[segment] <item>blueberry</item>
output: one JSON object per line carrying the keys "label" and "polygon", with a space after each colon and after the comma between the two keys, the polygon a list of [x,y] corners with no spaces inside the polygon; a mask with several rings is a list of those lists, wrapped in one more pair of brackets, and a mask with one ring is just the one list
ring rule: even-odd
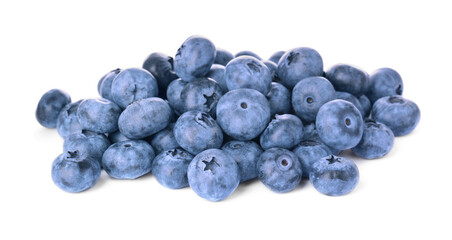
{"label": "blueberry", "polygon": [[167,89],[167,99],[169,104],[177,115],[181,115],[184,111],[184,104],[180,97],[181,93],[184,88],[188,83],[188,82],[183,80],[179,78],[175,80],[170,83]]}
{"label": "blueberry", "polygon": [[223,93],[227,92],[228,90],[224,76],[225,74],[225,66],[217,64],[213,64],[206,76],[216,81],[220,87]]}
{"label": "blueberry", "polygon": [[318,160],[322,158],[332,154],[331,149],[321,142],[310,140],[305,140],[300,143],[293,151],[299,159],[302,166],[303,178],[309,178],[309,173],[310,175],[312,165]]}
{"label": "blueberry", "polygon": [[318,112],[321,106],[330,101],[335,99],[335,90],[331,83],[326,79],[322,77],[311,77],[300,80],[293,89],[292,94],[292,105],[297,116],[304,121],[308,123],[314,122]]}
{"label": "blueberry", "polygon": [[368,116],[369,116],[372,106],[372,104],[369,99],[366,95],[362,95],[362,96],[358,98],[358,99],[360,103],[364,114],[362,115],[363,117],[364,118]]}
{"label": "blueberry", "polygon": [[52,165],[51,174],[53,182],[61,189],[68,192],[80,192],[88,189],[95,185],[100,177],[101,172],[101,168],[99,162],[93,159],[88,156],[81,156],[76,153],[69,152],[59,155],[54,161]]}
{"label": "blueberry", "polygon": [[387,96],[396,95],[403,95],[403,88],[404,88],[402,79],[398,72],[390,68],[380,68],[371,73],[370,78],[368,91],[366,94],[369,98],[372,103],[376,102],[379,98]]}
{"label": "blueberry", "polygon": [[279,82],[280,80],[277,75],[277,71],[278,65],[273,62],[269,60],[265,60],[263,61],[262,61],[266,66],[269,70],[272,78],[272,82]]}
{"label": "blueberry", "polygon": [[316,190],[324,194],[331,196],[337,196],[344,195],[350,192],[354,189],[358,182],[359,178],[359,173],[356,164],[347,158],[331,155],[320,159],[313,164],[311,170],[309,177],[312,184]]}
{"label": "blueberry", "polygon": [[275,115],[275,118],[271,120],[267,127],[264,131],[260,136],[260,144],[264,150],[275,147],[290,149],[301,142],[303,134],[303,125],[301,120],[297,116],[289,114],[284,114],[282,115]]}
{"label": "blueberry", "polygon": [[170,123],[166,128],[160,131],[152,136],[152,140],[150,142],[151,145],[155,151],[156,154],[160,154],[162,152],[166,150],[177,148],[179,147],[179,145],[176,140],[173,130],[174,130],[175,123]]}
{"label": "blueberry", "polygon": [[211,66],[214,62],[216,53],[216,49],[214,45],[211,41],[206,38],[199,36],[192,36],[185,40],[184,42],[178,50],[176,56],[175,55],[174,67],[176,74],[181,78],[186,81],[191,81],[197,78],[204,77],[209,71]]}
{"label": "blueberry", "polygon": [[342,91],[347,92],[357,97],[359,97],[367,92],[369,84],[369,75],[364,71],[356,67],[350,65],[344,64],[336,64],[326,71],[326,77],[333,85],[337,91]]}
{"label": "blueberry", "polygon": [[316,118],[316,128],[320,137],[325,144],[337,150],[342,150],[351,148],[357,145],[361,139],[363,132],[363,119],[358,109],[351,103],[345,100],[337,99],[338,100],[333,100],[325,104],[320,108]]}
{"label": "blueberry", "polygon": [[159,183],[165,187],[172,189],[178,189],[183,188],[189,186],[187,177],[187,173],[188,167],[194,156],[187,152],[178,148],[166,150],[162,152],[154,158],[152,165],[152,173],[156,178]]}
{"label": "blueberry", "polygon": [[292,152],[286,149],[278,148],[272,148],[263,152],[260,157],[257,164],[258,173],[258,177],[266,187],[275,192],[279,193],[283,193],[291,191],[296,188],[301,180],[302,174],[302,168],[299,160],[297,156]]}
{"label": "blueberry", "polygon": [[304,125],[303,132],[302,141],[308,141],[306,140],[313,141],[322,142],[322,141],[318,134],[315,123],[316,122]]}
{"label": "blueberry", "polygon": [[228,62],[234,58],[234,56],[228,51],[220,48],[216,48],[216,58],[215,56],[214,64],[218,64],[221,65],[226,66]]}
{"label": "blueberry", "polygon": [[196,154],[204,150],[211,148],[220,148],[222,144],[223,140],[223,134],[221,129],[213,118],[208,114],[204,112],[198,111],[188,111],[181,115],[176,122],[174,128],[174,135],[177,142],[182,148],[193,154]]}
{"label": "blueberry", "polygon": [[270,56],[269,60],[275,63],[276,64],[278,64],[280,59],[281,59],[281,58],[285,53],[285,51],[278,51],[274,53]]}
{"label": "blueberry", "polygon": [[388,153],[392,149],[394,141],[394,136],[390,128],[385,125],[381,123],[376,122],[372,120],[366,120],[362,138],[358,145],[352,148],[353,153],[363,158],[369,159],[373,159],[382,157]]}
{"label": "blueberry", "polygon": [[331,151],[333,155],[337,156],[343,152],[343,149],[336,149],[330,146],[328,146]]}
{"label": "blueberry", "polygon": [[263,131],[270,120],[270,106],[266,97],[259,92],[253,89],[237,89],[227,92],[218,102],[216,111],[217,121],[223,131],[228,135],[238,140],[246,141],[255,138]]}
{"label": "blueberry", "polygon": [[118,130],[118,131],[108,134],[108,138],[112,144],[115,143],[123,141],[131,140],[125,136]]}
{"label": "blueberry", "polygon": [[170,113],[169,121],[170,123],[174,123],[177,119],[179,115],[176,114],[173,108],[169,105],[168,99],[167,101],[165,98],[164,102],[165,100],[165,104],[166,102],[168,106],[170,106]]}
{"label": "blueberry", "polygon": [[256,178],[258,174],[256,165],[259,158],[263,151],[260,146],[256,143],[252,141],[230,141],[225,143],[221,149],[232,157],[237,163],[239,168],[240,176],[240,182],[247,181]]}
{"label": "blueberry", "polygon": [[170,82],[178,78],[174,70],[173,63],[173,58],[165,54],[157,52],[154,52],[147,57],[142,66],[142,68],[148,71],[153,75],[157,82],[158,88],[159,97],[166,98],[166,94],[167,88]]}
{"label": "blueberry", "polygon": [[103,82],[105,75],[98,81],[97,88],[97,90],[100,95],[101,93],[101,86]]}
{"label": "blueberry", "polygon": [[335,95],[336,97],[336,99],[340,99],[345,100],[353,104],[360,112],[362,116],[365,116],[365,113],[360,101],[353,95],[347,92],[344,92],[336,91]]}
{"label": "blueberry", "polygon": [[276,114],[286,114],[290,112],[291,110],[291,94],[289,90],[283,85],[279,83],[275,82],[272,82],[270,91],[267,95],[267,98],[269,102],[270,106],[270,113],[272,117]]}
{"label": "blueberry", "polygon": [[271,88],[272,76],[269,70],[264,63],[253,57],[249,56],[240,56],[232,60],[226,65],[225,72],[225,79],[228,90],[232,90],[242,88],[247,88],[254,89],[260,92],[265,95],[269,92],[270,88]]}
{"label": "blueberry", "polygon": [[287,88],[291,89],[301,80],[308,77],[317,76],[322,76],[323,72],[323,61],[320,55],[316,50],[310,48],[303,47],[299,48],[296,48],[288,51],[282,55],[278,63],[278,68],[277,72],[278,76],[281,80],[281,83],[287,87]]}
{"label": "blueberry", "polygon": [[111,95],[111,90],[112,82],[121,71],[120,67],[109,72],[102,77],[99,82],[100,84],[99,93],[101,97],[109,100],[113,100],[112,96]]}
{"label": "blueberry", "polygon": [[58,116],[57,123],[56,127],[59,134],[62,138],[66,138],[69,135],[73,133],[81,133],[82,131],[82,127],[78,119],[77,115],[77,111],[78,107],[83,100],[79,100],[79,101],[72,103],[66,105],[60,112]]}
{"label": "blueberry", "polygon": [[63,152],[68,153],[66,152],[76,153],[80,156],[84,158],[89,157],[98,161],[100,165],[102,156],[105,151],[111,144],[107,137],[103,134],[94,132],[86,131],[85,130],[80,133],[75,133],[70,135],[65,139],[63,147]]}
{"label": "blueberry", "polygon": [[250,56],[255,58],[259,60],[263,60],[262,59],[260,56],[253,52],[251,51],[245,50],[243,51],[237,52],[234,57],[235,58],[242,56]]}
{"label": "blueberry", "polygon": [[147,98],[154,97],[158,96],[158,87],[157,82],[153,75],[146,70],[137,68],[131,68],[121,71],[112,82],[111,90],[111,94],[112,100],[122,108],[125,109],[127,106],[135,101]]}
{"label": "blueberry", "polygon": [[152,167],[152,162],[155,156],[153,148],[146,142],[142,140],[127,140],[129,141],[124,141],[113,144],[104,152],[102,159],[102,166],[109,176],[118,179],[135,179],[150,172]]}
{"label": "blueberry", "polygon": [[415,129],[418,124],[420,120],[420,110],[418,106],[412,101],[397,95],[388,96],[381,98],[374,103],[371,114],[372,118],[376,121],[384,124],[390,128],[395,136],[402,136],[408,134]]}
{"label": "blueberry", "polygon": [[240,177],[238,165],[232,157],[223,151],[218,149],[208,149],[196,155],[189,165],[187,173],[189,185],[194,191],[199,196],[210,201],[219,201],[228,197],[238,186],[240,181]]}
{"label": "blueberry", "polygon": [[223,95],[222,91],[220,87],[216,82],[211,79],[207,78],[198,78],[200,79],[193,80],[186,85],[181,92],[180,97],[181,102],[182,100],[183,112],[194,110],[206,112],[215,117],[216,106],[219,100]]}
{"label": "blueberry", "polygon": [[118,130],[118,118],[122,111],[120,107],[113,102],[107,99],[99,98],[101,99],[86,99],[82,101],[78,107],[77,112],[77,117],[83,129],[100,133],[109,133],[114,132]]}
{"label": "blueberry", "polygon": [[61,90],[57,89],[52,89],[45,93],[40,99],[36,109],[35,116],[38,122],[43,126],[49,128],[56,128],[58,116],[60,112],[65,106],[71,102],[70,96],[65,92]]}
{"label": "blueberry", "polygon": [[163,129],[169,124],[171,115],[171,109],[167,102],[158,97],[153,97],[136,101],[128,106],[121,114],[118,121],[119,129],[123,135],[130,139],[142,139],[158,132]]}

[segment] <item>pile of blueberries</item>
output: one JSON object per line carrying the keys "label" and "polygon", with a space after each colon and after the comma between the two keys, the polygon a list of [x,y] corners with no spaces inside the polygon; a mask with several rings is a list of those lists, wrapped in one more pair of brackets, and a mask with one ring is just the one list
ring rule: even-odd
{"label": "pile of blueberries", "polygon": [[158,52],[149,55],[141,68],[115,69],[101,78],[97,86],[100,98],[71,102],[70,96],[62,90],[53,89],[43,95],[37,106],[36,118],[43,127],[55,128],[64,140],[63,153],[54,160],[51,171],[52,179],[57,186],[68,192],[81,192],[95,185],[103,168],[110,177],[118,179],[135,179],[151,172],[160,184],[167,188],[176,189],[190,186],[200,197],[213,201],[224,200],[243,182],[258,178],[267,187],[278,194],[295,189],[302,179],[308,179],[319,192],[332,196],[344,195],[353,190],[358,183],[359,173],[354,162],[338,154],[349,148],[355,155],[367,159],[381,158],[391,150],[395,136],[405,135],[413,131],[420,119],[420,110],[415,103],[402,97],[403,83],[400,75],[392,68],[381,68],[370,74],[352,65],[336,64],[324,73],[321,55],[314,49],[303,47],[274,53],[267,61],[250,51],[242,51],[233,56],[230,52],[215,47],[211,41],[201,36],[191,36],[181,45],[174,58]]}

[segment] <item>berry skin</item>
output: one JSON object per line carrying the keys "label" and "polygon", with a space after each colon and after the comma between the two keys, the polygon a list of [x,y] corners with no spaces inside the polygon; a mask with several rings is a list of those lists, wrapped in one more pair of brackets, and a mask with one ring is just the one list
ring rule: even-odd
{"label": "berry skin", "polygon": [[182,91],[188,83],[188,82],[183,80],[179,78],[175,80],[170,83],[167,89],[167,99],[169,104],[174,111],[177,115],[181,115],[184,111],[184,104],[182,100],[181,99],[181,93]]}
{"label": "berry skin", "polygon": [[384,124],[390,128],[395,136],[401,136],[406,135],[413,131],[419,123],[420,119],[420,110],[418,106],[412,101],[397,95],[388,96],[381,98],[374,103],[371,114],[372,118],[376,121]]}
{"label": "berry skin", "polygon": [[213,64],[211,68],[207,74],[206,77],[210,78],[217,82],[217,83],[220,87],[223,93],[226,93],[228,90],[225,79],[224,74],[225,76],[225,66],[218,64]]}
{"label": "berry skin", "polygon": [[330,101],[335,99],[335,90],[332,84],[326,79],[322,77],[310,77],[299,81],[293,89],[292,94],[292,105],[297,116],[304,121],[309,123],[314,122],[317,114],[321,106]]}
{"label": "berry skin", "polygon": [[228,62],[234,58],[233,54],[228,51],[224,49],[218,48],[216,48],[216,54],[214,62],[214,64],[218,64],[221,65],[226,66]]}
{"label": "berry skin", "polygon": [[142,66],[142,68],[148,71],[153,75],[157,82],[158,87],[159,97],[166,98],[166,94],[167,88],[170,82],[178,78],[174,70],[173,64],[174,60],[173,58],[165,54],[157,52],[154,52],[147,57]]}
{"label": "berry skin", "polygon": [[303,178],[308,178],[311,171],[312,165],[317,161],[322,158],[332,154],[331,150],[324,144],[320,142],[310,140],[306,140],[301,142],[293,151],[298,157],[302,166]]}
{"label": "berry skin", "polygon": [[158,87],[157,82],[153,75],[146,70],[137,68],[130,68],[121,71],[115,78],[112,83],[111,88],[111,97],[114,102],[123,109],[135,101],[147,98],[154,97],[158,96]]}
{"label": "berry skin", "polygon": [[402,95],[404,86],[402,79],[398,72],[390,68],[380,68],[371,73],[370,77],[370,81],[368,91],[366,94],[371,102],[374,103],[380,98],[387,96],[396,95]]}
{"label": "berry skin", "polygon": [[154,97],[152,98],[148,98],[136,101],[128,106],[120,115],[118,122],[120,132],[129,139],[142,139],[158,132],[163,129],[169,124],[171,115],[171,109],[167,102],[160,98]]}
{"label": "berry skin", "polygon": [[272,82],[278,82],[279,80],[278,76],[277,75],[277,69],[278,65],[273,62],[269,60],[263,60],[262,62],[264,63],[269,70],[272,77]]}
{"label": "berry skin", "polygon": [[250,140],[258,136],[266,127],[270,119],[270,106],[268,101],[264,95],[256,90],[252,89],[238,89],[227,92],[218,102],[216,111],[217,121],[223,132],[237,140],[246,141]]}
{"label": "berry skin", "polygon": [[150,172],[152,167],[152,162],[155,156],[153,148],[146,142],[142,140],[131,140],[127,141],[124,141],[113,144],[104,152],[102,159],[102,165],[107,174],[116,179],[135,179]]}
{"label": "berry skin", "polygon": [[363,132],[363,119],[358,109],[351,103],[341,99],[336,99],[325,104],[320,108],[316,118],[316,128],[320,138],[328,146],[337,150],[343,150],[351,148],[357,145],[361,139]]}
{"label": "berry skin", "polygon": [[57,122],[58,117],[60,112],[67,104],[71,103],[71,99],[69,95],[65,92],[61,90],[57,89],[52,89],[47,92],[43,95],[39,101],[36,109],[35,116],[38,122],[43,126],[49,128],[56,128]]}
{"label": "berry skin", "polygon": [[360,103],[364,114],[362,115],[364,119],[365,118],[368,117],[370,113],[372,106],[372,104],[368,97],[366,95],[362,95],[362,96],[358,98],[358,99]]}
{"label": "berry skin", "polygon": [[[363,117],[365,114],[365,113],[360,101],[353,95],[347,92],[344,92],[336,91],[336,95],[335,93],[336,99],[342,99],[348,101],[354,105],[360,112]],[[362,96],[364,96],[363,94]]]}
{"label": "berry skin", "polygon": [[336,91],[340,91],[347,92],[353,95],[358,98],[362,95],[366,93],[369,87],[369,75],[364,71],[356,67],[350,65],[344,64],[336,64],[329,69],[326,73],[326,77],[333,85]]}
{"label": "berry skin", "polygon": [[66,105],[60,112],[58,116],[56,128],[59,134],[62,138],[65,138],[70,135],[74,133],[81,133],[83,129],[78,119],[77,115],[77,111],[78,107],[83,100],[79,100],[79,101],[72,103]]}
{"label": "berry skin", "polygon": [[86,99],[81,102],[77,109],[77,117],[82,127],[82,129],[100,133],[110,133],[114,132],[118,130],[118,119],[120,115],[122,110],[118,105],[111,101],[107,99],[99,98],[101,99]]}
{"label": "berry skin", "polygon": [[74,152],[68,152],[58,156],[52,164],[51,173],[52,179],[55,184],[61,189],[65,191],[74,193],[83,191],[88,189],[95,185],[100,177],[101,171],[100,165],[98,161],[87,156],[81,156]]}
{"label": "berry skin", "polygon": [[281,84],[276,82],[272,82],[270,91],[267,95],[267,98],[269,102],[270,106],[271,116],[273,116],[276,114],[285,114],[290,113],[291,109],[291,94],[289,90]]}
{"label": "berry skin", "polygon": [[187,171],[188,167],[194,156],[187,152],[179,148],[172,149],[166,150],[162,152],[154,158],[152,165],[152,173],[156,178],[159,183],[163,186],[172,189],[178,189],[183,188],[189,186],[188,181],[187,175]]}
{"label": "berry skin", "polygon": [[75,133],[68,136],[65,140],[63,146],[63,152],[68,153],[66,152],[78,153],[78,155],[85,158],[89,157],[98,161],[100,165],[103,154],[106,150],[111,144],[107,137],[103,134],[84,130],[80,133]]}
{"label": "berry skin", "polygon": [[263,151],[259,145],[253,141],[230,141],[225,143],[221,149],[230,155],[237,163],[239,168],[240,174],[240,182],[247,181],[256,178],[258,174],[256,166],[258,160],[260,156]]}
{"label": "berry skin", "polygon": [[259,175],[258,176],[261,181],[266,187],[275,192],[279,193],[283,193],[291,191],[296,188],[301,180],[302,174],[302,169],[301,164],[297,156],[292,152],[286,149],[278,148],[271,148],[262,153],[258,161],[257,166],[258,171]]}
{"label": "berry skin", "polygon": [[174,135],[177,142],[181,147],[187,151],[192,154],[197,154],[200,152],[210,148],[220,148],[223,142],[223,134],[221,129],[213,118],[207,113],[199,111],[188,111],[181,115],[176,122],[174,128]]}
{"label": "berry skin", "polygon": [[245,50],[243,51],[237,52],[234,57],[235,58],[242,56],[250,56],[255,58],[259,60],[260,61],[263,59],[260,56],[253,52],[251,51]]}
{"label": "berry skin", "polygon": [[223,95],[222,91],[220,87],[214,80],[207,78],[199,78],[192,81],[185,85],[180,94],[180,99],[182,102],[183,112],[194,110],[206,112],[215,117],[216,106],[219,100]]}
{"label": "berry skin", "polygon": [[290,149],[301,142],[303,134],[303,125],[301,120],[297,116],[289,114],[284,114],[282,115],[275,115],[275,118],[271,120],[267,127],[264,131],[260,136],[260,145],[264,150],[275,147]]}
{"label": "berry skin", "polygon": [[132,140],[130,139],[125,136],[118,130],[118,131],[108,134],[108,138],[112,144],[123,141]]}
{"label": "berry skin", "polygon": [[176,140],[175,136],[174,135],[174,129],[175,123],[170,123],[166,128],[153,135],[152,138],[149,142],[157,154],[159,154],[164,151],[167,150],[174,149],[180,147]]}
{"label": "berry skin", "polygon": [[290,89],[294,88],[297,83],[301,80],[308,77],[317,76],[322,76],[323,72],[323,61],[320,55],[316,50],[310,48],[303,47],[297,48],[287,51],[284,55],[282,55],[278,63],[277,75],[280,79],[282,84],[286,86],[289,90]]}
{"label": "berry skin", "polygon": [[240,177],[238,165],[230,155],[219,149],[208,149],[196,155],[189,165],[187,173],[189,185],[195,192],[199,196],[210,201],[220,201],[228,197],[238,186],[240,181]]}
{"label": "berry skin", "polygon": [[359,178],[359,172],[357,167],[355,163],[343,157],[339,157],[332,155],[319,159],[312,166],[311,171],[309,177],[312,184],[316,190],[326,195],[333,196],[339,196],[344,195],[352,191],[356,186],[358,182]]}
{"label": "berry skin", "polygon": [[311,124],[304,125],[303,131],[302,142],[305,141],[311,141],[322,142],[318,134],[315,123],[309,123]]}
{"label": "berry skin", "polygon": [[364,130],[362,138],[360,142],[357,146],[353,147],[352,150],[356,155],[366,159],[373,159],[382,157],[388,153],[392,149],[394,141],[394,136],[390,128],[385,125],[381,123],[376,122],[372,120],[366,120]]}
{"label": "berry skin", "polygon": [[240,56],[232,60],[226,65],[224,78],[229,91],[242,88],[247,88],[254,89],[260,92],[265,95],[270,91],[272,79],[272,75],[266,65],[259,60],[253,57],[249,56]]}
{"label": "berry skin", "polygon": [[174,65],[174,69],[177,75],[181,78],[186,81],[191,81],[201,77],[205,77],[214,62],[216,53],[216,49],[214,45],[211,41],[206,38],[199,36],[192,36],[185,40],[184,42],[178,50],[175,56]]}
{"label": "berry skin", "polygon": [[271,61],[275,63],[276,64],[278,64],[280,59],[285,53],[285,51],[278,51],[274,53],[270,56],[269,61]]}
{"label": "berry skin", "polygon": [[99,81],[98,87],[98,91],[101,97],[109,100],[113,101],[113,99],[111,95],[111,86],[113,81],[116,77],[122,70],[119,68],[117,68],[104,75]]}

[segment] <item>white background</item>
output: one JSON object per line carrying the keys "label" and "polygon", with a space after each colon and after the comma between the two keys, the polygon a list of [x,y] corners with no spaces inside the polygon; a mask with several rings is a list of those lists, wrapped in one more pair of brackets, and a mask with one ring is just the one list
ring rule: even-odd
{"label": "white background", "polygon": [[[376,1],[372,4],[361,1],[315,1],[291,3],[286,1],[165,1],[73,1],[1,1],[0,6],[0,99],[1,108],[0,223],[0,239],[285,239],[414,239],[451,239],[451,171],[452,167],[450,115],[451,69],[452,65],[451,10],[446,1]],[[63,141],[55,131],[41,127],[35,119],[34,112],[41,95],[53,87],[68,91],[73,100],[98,97],[96,89],[99,78],[114,68],[140,67],[147,55],[156,51],[174,55],[184,40],[194,34],[206,36],[218,46],[234,53],[243,50],[253,50],[266,60],[273,52],[303,46],[315,48],[323,57],[325,69],[336,63],[354,64],[369,72],[381,67],[392,67],[401,74],[405,85],[404,96],[418,103],[422,113],[420,124],[410,135],[397,138],[393,150],[386,157],[376,160],[360,160],[347,153],[358,165],[361,177],[358,187],[347,196],[329,197],[318,193],[306,180],[294,191],[284,194],[273,193],[257,180],[241,186],[226,200],[214,203],[198,197],[191,189],[173,190],[165,189],[150,175],[131,181],[113,180],[103,172],[100,181],[90,190],[77,194],[66,193],[55,186],[50,177],[50,164],[62,151]]]}

